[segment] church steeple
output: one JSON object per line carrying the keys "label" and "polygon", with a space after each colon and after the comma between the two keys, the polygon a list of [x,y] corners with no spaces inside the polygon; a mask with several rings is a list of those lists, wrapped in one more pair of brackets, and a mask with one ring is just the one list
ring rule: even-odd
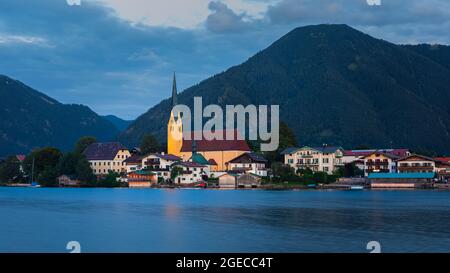
{"label": "church steeple", "polygon": [[178,93],[177,89],[176,76],[175,72],[174,71],[173,79],[172,96],[172,107],[176,107],[174,106],[178,105],[178,101],[177,97]]}

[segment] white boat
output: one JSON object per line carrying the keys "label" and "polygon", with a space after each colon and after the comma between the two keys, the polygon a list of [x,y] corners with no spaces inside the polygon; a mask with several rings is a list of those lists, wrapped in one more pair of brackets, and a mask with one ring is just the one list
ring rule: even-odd
{"label": "white boat", "polygon": [[350,189],[353,190],[364,190],[364,186],[351,186]]}

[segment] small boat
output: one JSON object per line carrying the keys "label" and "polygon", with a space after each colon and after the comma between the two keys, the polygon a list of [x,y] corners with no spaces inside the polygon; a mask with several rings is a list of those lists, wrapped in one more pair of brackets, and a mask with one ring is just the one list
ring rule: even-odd
{"label": "small boat", "polygon": [[32,182],[30,186],[28,187],[35,188],[39,188],[42,186],[40,185],[36,182]]}
{"label": "small boat", "polygon": [[350,189],[353,190],[364,190],[364,186],[351,186]]}

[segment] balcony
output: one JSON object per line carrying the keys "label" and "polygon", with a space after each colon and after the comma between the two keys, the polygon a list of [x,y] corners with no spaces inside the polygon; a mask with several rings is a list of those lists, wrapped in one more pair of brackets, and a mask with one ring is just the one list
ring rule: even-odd
{"label": "balcony", "polygon": [[366,162],[366,165],[369,166],[389,166],[389,162],[385,161],[373,161],[369,162],[370,161]]}
{"label": "balcony", "polygon": [[399,166],[398,169],[399,172],[432,172],[434,171],[434,167],[432,166]]}

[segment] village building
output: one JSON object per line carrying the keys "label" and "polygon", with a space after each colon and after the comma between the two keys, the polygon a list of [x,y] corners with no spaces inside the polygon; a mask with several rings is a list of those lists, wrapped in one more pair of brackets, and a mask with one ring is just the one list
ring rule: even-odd
{"label": "village building", "polygon": [[138,171],[132,172],[127,175],[127,179],[128,185],[131,188],[149,188],[158,183],[158,177],[156,173],[149,171],[140,170]]}
{"label": "village building", "polygon": [[123,173],[127,173],[127,166],[125,160],[131,157],[129,150],[121,144],[117,142],[111,142],[109,143],[94,143],[87,147],[84,154],[89,162],[94,174],[98,176],[106,175],[110,172]]}
{"label": "village building", "polygon": [[377,151],[363,157],[365,169],[364,167],[364,173],[366,177],[373,173],[397,173],[397,167],[396,160],[399,159],[399,156],[381,151]]}
{"label": "village building", "polygon": [[171,173],[171,167],[174,163],[182,161],[181,158],[171,154],[158,153],[154,153],[142,157],[142,161],[141,164],[143,169],[152,171],[156,173],[158,177],[163,178],[166,182],[166,180],[170,179]]}
{"label": "village building", "polygon": [[399,189],[404,188],[428,188],[432,187],[435,180],[435,173],[431,172],[419,173],[373,173],[368,174],[368,179],[370,183],[372,189],[378,189],[395,188]]}
{"label": "village building", "polygon": [[342,160],[343,164],[348,164],[353,163],[357,161],[358,165],[362,160],[363,158],[372,154],[376,152],[381,152],[391,154],[397,156],[398,158],[402,158],[411,155],[409,149],[368,149],[364,150],[345,150],[344,153]]}
{"label": "village building", "polygon": [[200,164],[193,162],[175,162],[171,167],[172,171],[175,168],[179,168],[181,169],[181,173],[177,176],[173,182],[173,183],[181,185],[189,185],[204,181],[203,180],[203,177],[207,175],[206,171],[208,167],[208,166]]}
{"label": "village building", "polygon": [[57,178],[57,180],[60,188],[61,187],[80,187],[80,182],[75,176],[71,175],[62,175]]}
{"label": "village building", "polygon": [[289,148],[285,149],[282,153],[284,156],[285,164],[290,166],[296,170],[310,169],[315,172],[325,172],[331,174],[339,168],[343,166],[342,158],[344,151],[341,147],[325,146],[315,148],[306,146],[302,148]]}
{"label": "village building", "polygon": [[133,172],[137,171],[142,170],[142,159],[143,157],[138,154],[132,154],[131,156],[124,161],[126,165],[127,174]]}
{"label": "village building", "polygon": [[[217,172],[222,171],[226,171],[226,163],[242,154],[250,152],[250,148],[245,140],[239,140],[239,133],[235,130],[229,134],[234,135],[234,140],[226,140],[227,131],[222,130],[214,132],[223,136],[221,140],[217,139],[209,140],[203,138],[200,140],[196,140],[196,152],[200,154],[207,160],[215,163],[215,165],[211,165],[212,171]],[[193,155],[193,147],[194,132],[187,132],[183,131],[182,117],[180,117],[180,113],[175,113],[172,109],[167,127],[167,153],[180,157],[184,161],[188,161]],[[174,74],[172,94],[172,107],[177,106],[177,92],[176,79]],[[190,136],[189,141],[186,136]]]}
{"label": "village building", "polygon": [[218,177],[218,184],[220,189],[236,189],[237,187],[237,178],[238,174],[232,173],[224,173]]}
{"label": "village building", "polygon": [[241,170],[245,173],[251,173],[259,176],[264,177],[268,176],[268,171],[267,167],[268,161],[262,156],[255,153],[245,153],[228,162],[227,165],[227,169],[230,171],[237,171]]}
{"label": "village building", "polygon": [[397,169],[398,173],[432,173],[436,172],[436,160],[433,159],[428,157],[414,154],[409,156],[396,160],[397,164]]}
{"label": "village building", "polygon": [[219,188],[222,189],[227,189],[248,188],[259,188],[261,185],[262,181],[261,177],[252,173],[237,173],[229,172],[231,173],[226,173],[218,177],[219,181]]}

